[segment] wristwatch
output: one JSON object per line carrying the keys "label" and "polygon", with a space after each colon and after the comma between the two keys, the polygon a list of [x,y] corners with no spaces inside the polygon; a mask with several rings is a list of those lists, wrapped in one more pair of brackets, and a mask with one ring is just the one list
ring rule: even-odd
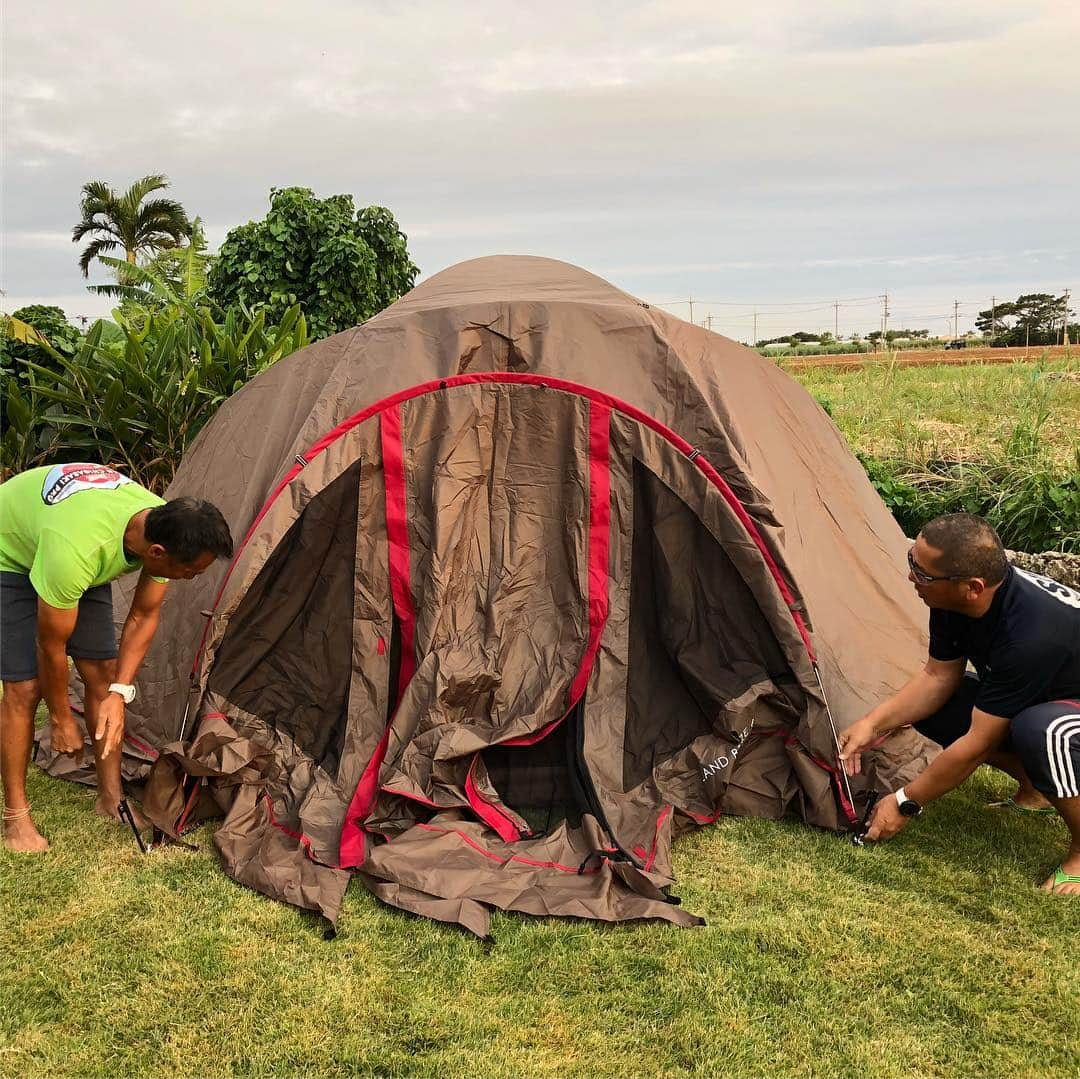
{"label": "wristwatch", "polygon": [[917,802],[906,795],[905,789],[902,787],[895,791],[894,795],[900,812],[904,816],[910,818],[916,817],[922,813],[923,807]]}
{"label": "wristwatch", "polygon": [[132,703],[136,695],[136,690],[135,685],[119,683],[111,683],[108,688],[108,692],[118,694],[122,699],[126,705]]}

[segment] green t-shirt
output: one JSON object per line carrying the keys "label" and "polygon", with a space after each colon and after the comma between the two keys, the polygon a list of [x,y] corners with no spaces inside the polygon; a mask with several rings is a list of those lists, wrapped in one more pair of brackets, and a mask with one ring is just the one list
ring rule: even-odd
{"label": "green t-shirt", "polygon": [[164,500],[112,469],[96,464],[73,463],[30,469],[0,484],[0,571],[27,574],[39,598],[59,609],[75,608],[85,590],[141,568],[141,561],[126,559],[122,540],[127,523],[140,511],[163,504]]}

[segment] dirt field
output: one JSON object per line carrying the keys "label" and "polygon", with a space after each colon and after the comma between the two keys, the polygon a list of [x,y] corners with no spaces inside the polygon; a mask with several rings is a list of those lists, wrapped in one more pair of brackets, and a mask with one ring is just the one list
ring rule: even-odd
{"label": "dirt field", "polygon": [[945,364],[959,366],[977,364],[996,364],[1064,358],[1080,354],[1080,346],[1034,346],[1030,348],[968,348],[960,350],[927,350],[824,356],[792,357],[781,362],[785,370],[794,371],[809,368],[855,368],[874,363],[893,363],[901,367],[925,366]]}

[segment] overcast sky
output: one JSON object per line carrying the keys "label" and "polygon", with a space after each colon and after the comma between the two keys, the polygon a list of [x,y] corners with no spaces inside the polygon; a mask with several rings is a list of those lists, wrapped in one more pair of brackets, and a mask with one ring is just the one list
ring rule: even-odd
{"label": "overcast sky", "polygon": [[[147,172],[165,172],[189,213],[202,216],[214,248],[232,226],[265,215],[272,186],[302,185],[394,211],[423,277],[469,257],[498,253],[544,254],[579,264],[652,303],[695,297],[694,317],[733,337],[750,338],[753,305],[760,305],[758,335],[834,326],[830,301],[891,294],[891,324],[944,328],[958,298],[961,331],[991,298],[1080,287],[1080,6],[1072,0],[908,2],[722,2],[366,3],[359,0],[140,2],[127,0],[11,0],[3,6],[3,306],[8,312],[29,302],[58,303],[72,316],[106,313],[109,303],[86,293],[71,238],[82,183],[98,178],[122,189]],[[840,307],[840,333],[877,326],[881,305],[872,300]]]}

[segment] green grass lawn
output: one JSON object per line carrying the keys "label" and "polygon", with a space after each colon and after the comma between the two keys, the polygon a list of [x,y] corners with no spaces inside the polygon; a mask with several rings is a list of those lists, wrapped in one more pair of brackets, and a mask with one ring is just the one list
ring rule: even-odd
{"label": "green grass lawn", "polygon": [[1039,433],[1040,448],[1062,470],[1075,469],[1080,423],[1080,356],[1037,363],[959,366],[901,367],[878,361],[850,370],[825,369],[793,371],[793,376],[818,398],[827,402],[834,420],[852,447],[879,458],[895,455],[912,460],[957,459],[992,456],[1005,451],[1018,422],[1030,422],[1042,410],[1047,414]]}
{"label": "green grass lawn", "polygon": [[[128,833],[91,816],[91,792],[32,773],[30,794],[54,850],[41,858],[0,854],[0,1076],[228,1075],[632,1076],[1054,1076],[1080,1076],[1080,901],[1047,896],[1033,887],[1059,862],[1067,833],[1058,818],[1024,818],[983,808],[1010,784],[983,768],[887,846],[862,849],[794,822],[726,820],[676,844],[677,893],[709,923],[696,931],[657,925],[612,926],[495,915],[493,945],[381,906],[357,884],[348,892],[335,941],[326,942],[318,920],[243,889],[220,872],[207,825],[195,834],[197,854],[174,848],[142,857]],[[851,444],[868,452],[1001,449],[1024,411],[1049,406],[1041,437],[1066,467],[1080,426],[1080,368],[1075,360],[1032,365],[802,372],[799,380],[828,402]]]}
{"label": "green grass lawn", "polygon": [[325,941],[319,920],[239,887],[219,870],[208,825],[195,834],[200,850],[139,854],[129,833],[92,816],[90,791],[33,773],[30,793],[54,850],[39,858],[0,853],[0,1074],[14,1076],[356,1075],[505,1076],[627,1075],[1076,1076],[1080,1069],[1080,902],[1046,896],[1033,886],[1060,858],[1066,832],[1058,818],[1029,819],[983,808],[1008,785],[984,768],[887,846],[864,849],[794,822],[726,820],[676,845],[677,893],[709,923],[696,931],[649,924],[618,926],[495,915],[494,944],[382,907],[356,883],[347,894],[336,941]]}

